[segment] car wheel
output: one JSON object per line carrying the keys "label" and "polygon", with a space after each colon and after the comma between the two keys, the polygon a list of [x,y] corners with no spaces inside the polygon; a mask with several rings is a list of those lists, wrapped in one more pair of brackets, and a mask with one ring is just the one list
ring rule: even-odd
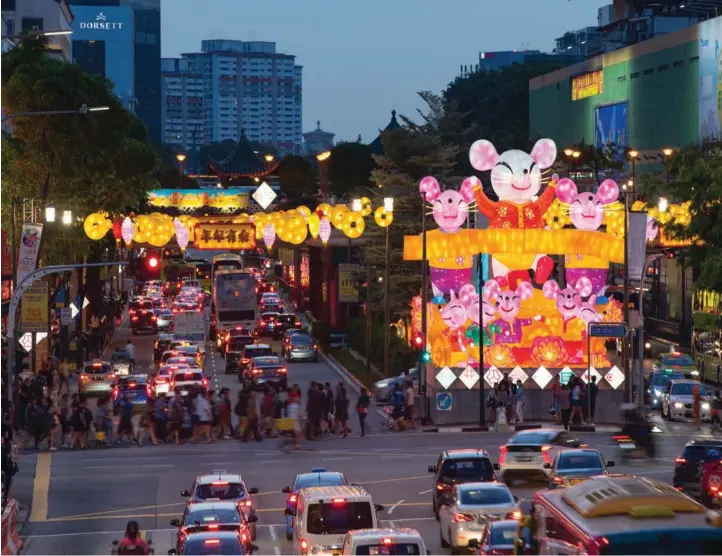
{"label": "car wheel", "polygon": [[436,520],[439,521],[440,519],[438,508],[435,501],[432,501],[432,507],[434,515]]}
{"label": "car wheel", "polygon": [[440,546],[443,548],[449,548],[449,544],[444,538],[442,533],[441,535],[441,529],[440,532]]}
{"label": "car wheel", "polygon": [[452,546],[451,549],[451,553],[452,555],[461,554],[460,549]]}

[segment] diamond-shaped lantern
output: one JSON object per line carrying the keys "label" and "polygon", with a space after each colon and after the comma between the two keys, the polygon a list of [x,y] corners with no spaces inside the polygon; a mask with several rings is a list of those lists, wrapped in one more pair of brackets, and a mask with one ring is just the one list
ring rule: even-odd
{"label": "diamond-shaped lantern", "polygon": [[531,377],[537,384],[542,391],[554,377],[551,374],[544,366],[540,366]]}
{"label": "diamond-shaped lantern", "polygon": [[588,384],[590,380],[590,376],[592,377],[596,377],[596,382],[598,385],[602,375],[593,367],[591,367],[587,370],[582,370],[580,378],[587,384]]}
{"label": "diamond-shaped lantern", "polygon": [[187,227],[180,220],[176,218],[174,221],[176,240],[182,252],[184,252],[189,242],[189,232]]}
{"label": "diamond-shaped lantern", "polygon": [[319,226],[319,235],[324,245],[326,245],[330,238],[332,229],[330,221],[324,216],[321,220]]}
{"label": "diamond-shaped lantern", "polygon": [[521,367],[517,365],[509,374],[509,380],[515,384],[518,380],[521,381],[522,385],[528,380],[529,376]]}
{"label": "diamond-shaped lantern", "polygon": [[479,380],[480,376],[478,372],[471,366],[467,366],[467,368],[460,374],[459,378],[466,387],[470,390],[474,387]]}
{"label": "diamond-shaped lantern", "polygon": [[492,387],[498,383],[503,379],[503,374],[500,370],[493,365],[484,371],[483,376],[488,385]]}
{"label": "diamond-shaped lantern", "polygon": [[605,377],[606,381],[611,385],[613,389],[617,390],[623,383],[625,378],[623,373],[617,366],[613,366],[606,374]]}
{"label": "diamond-shaped lantern", "polygon": [[275,199],[277,195],[269,185],[264,181],[256,190],[253,194],[252,197],[261,207],[264,211],[268,208]]}
{"label": "diamond-shaped lantern", "polygon": [[128,248],[129,248],[133,240],[134,228],[133,222],[130,217],[126,217],[123,221],[121,228],[122,237]]}
{"label": "diamond-shaped lantern", "polygon": [[436,375],[436,380],[441,384],[444,389],[448,389],[453,383],[457,378],[454,372],[447,366],[444,366]]}
{"label": "diamond-shaped lantern", "polygon": [[267,223],[263,230],[263,237],[264,243],[267,249],[270,250],[274,243],[276,238],[276,234],[275,229],[272,223]]}

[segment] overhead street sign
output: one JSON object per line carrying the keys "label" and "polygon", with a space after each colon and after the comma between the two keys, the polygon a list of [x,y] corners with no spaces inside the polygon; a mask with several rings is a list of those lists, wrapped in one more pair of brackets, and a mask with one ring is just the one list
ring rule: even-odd
{"label": "overhead street sign", "polygon": [[590,337],[619,338],[623,338],[627,336],[628,330],[626,323],[590,323],[589,328],[589,333]]}

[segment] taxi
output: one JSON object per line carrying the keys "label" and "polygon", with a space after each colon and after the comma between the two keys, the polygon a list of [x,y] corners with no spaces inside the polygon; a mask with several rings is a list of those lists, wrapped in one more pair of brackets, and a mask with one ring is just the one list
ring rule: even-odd
{"label": "taxi", "polygon": [[170,519],[170,525],[178,528],[176,544],[176,549],[180,551],[186,537],[190,534],[203,531],[238,531],[245,547],[251,550],[251,535],[249,525],[258,521],[256,514],[246,517],[237,502],[229,501],[225,502],[204,502],[188,504],[181,519]]}
{"label": "taxi", "polygon": [[294,519],[293,515],[288,513],[288,509],[295,513],[298,500],[298,494],[301,489],[305,488],[325,486],[340,486],[349,484],[344,474],[339,472],[328,472],[326,468],[312,468],[311,472],[298,474],[290,487],[284,487],[281,492],[287,494],[285,518],[286,524],[286,537],[288,541],[293,541],[293,527]]}
{"label": "taxi", "polygon": [[682,374],[684,378],[698,380],[700,375],[699,371],[696,366],[693,359],[690,355],[684,354],[680,352],[673,352],[669,354],[662,355],[658,361],[653,364],[653,371],[659,371],[678,372]]}
{"label": "taxi", "polygon": [[85,363],[80,374],[79,393],[84,394],[110,394],[116,382],[116,376],[110,362],[99,360]]}
{"label": "taxi", "polygon": [[170,385],[174,378],[174,374],[178,371],[185,372],[191,369],[186,365],[162,365],[159,369],[157,373],[152,379],[151,383],[154,389],[155,395],[158,396],[162,394],[169,394],[170,390]]}
{"label": "taxi", "polygon": [[149,384],[145,375],[131,375],[126,377],[120,377],[112,390],[113,408],[115,409],[126,396],[130,396],[130,401],[133,409],[133,413],[141,413],[153,394],[153,387]]}
{"label": "taxi", "polygon": [[129,353],[125,350],[116,348],[111,356],[111,361],[110,361],[114,371],[117,375],[127,375],[131,372],[130,365],[130,357]]}
{"label": "taxi", "polygon": [[[248,488],[241,474],[228,473],[223,468],[209,474],[197,476],[190,490],[183,490],[179,493],[187,499],[188,504],[203,502],[228,501],[234,502],[239,504],[246,518],[256,514],[253,496],[259,492],[257,488]],[[256,539],[256,523],[249,521],[249,529],[251,533],[251,541]]]}
{"label": "taxi", "polygon": [[601,453],[595,449],[572,449],[559,453],[552,464],[545,464],[545,468],[551,470],[549,485],[550,489],[566,487],[583,482],[591,477],[608,474],[608,468],[616,466],[613,461],[606,461]]}

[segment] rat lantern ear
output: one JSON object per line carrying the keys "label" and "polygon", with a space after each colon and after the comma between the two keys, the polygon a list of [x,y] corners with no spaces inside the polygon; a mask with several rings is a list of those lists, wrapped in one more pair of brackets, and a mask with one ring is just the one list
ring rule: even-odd
{"label": "rat lantern ear", "polygon": [[475,199],[475,194],[482,186],[480,181],[477,177],[473,176],[465,179],[462,183],[460,187],[459,192],[461,196],[466,203],[472,203]]}
{"label": "rat lantern ear", "polygon": [[619,189],[617,184],[614,180],[606,179],[601,184],[598,189],[596,194],[598,199],[605,205],[610,204],[614,202],[618,199],[619,195]]}
{"label": "rat lantern ear", "polygon": [[501,289],[497,281],[492,279],[485,282],[482,292],[482,299],[488,302],[493,301],[500,293]]}
{"label": "rat lantern ear", "polygon": [[568,178],[562,178],[557,182],[556,189],[556,195],[559,199],[561,201],[566,204],[570,204],[577,199],[578,195],[577,187],[574,181]]}
{"label": "rat lantern ear", "polygon": [[548,280],[543,284],[542,290],[544,297],[548,299],[555,299],[560,294],[561,289],[557,282],[553,280]]}
{"label": "rat lantern ear", "polygon": [[526,300],[531,298],[533,294],[533,285],[529,282],[520,282],[515,292],[521,300]]}
{"label": "rat lantern ear", "polygon": [[532,159],[536,162],[540,169],[545,169],[551,167],[556,159],[557,153],[556,145],[553,140],[544,138],[545,139],[539,139],[535,144],[530,154]]}
{"label": "rat lantern ear", "polygon": [[432,202],[436,200],[440,196],[441,192],[440,186],[438,182],[435,178],[431,176],[427,176],[422,179],[419,184],[419,191],[422,197],[425,201]]}
{"label": "rat lantern ear", "polygon": [[476,170],[483,171],[491,170],[499,159],[499,155],[492,143],[486,140],[478,140],[472,144],[469,154],[471,164]]}

